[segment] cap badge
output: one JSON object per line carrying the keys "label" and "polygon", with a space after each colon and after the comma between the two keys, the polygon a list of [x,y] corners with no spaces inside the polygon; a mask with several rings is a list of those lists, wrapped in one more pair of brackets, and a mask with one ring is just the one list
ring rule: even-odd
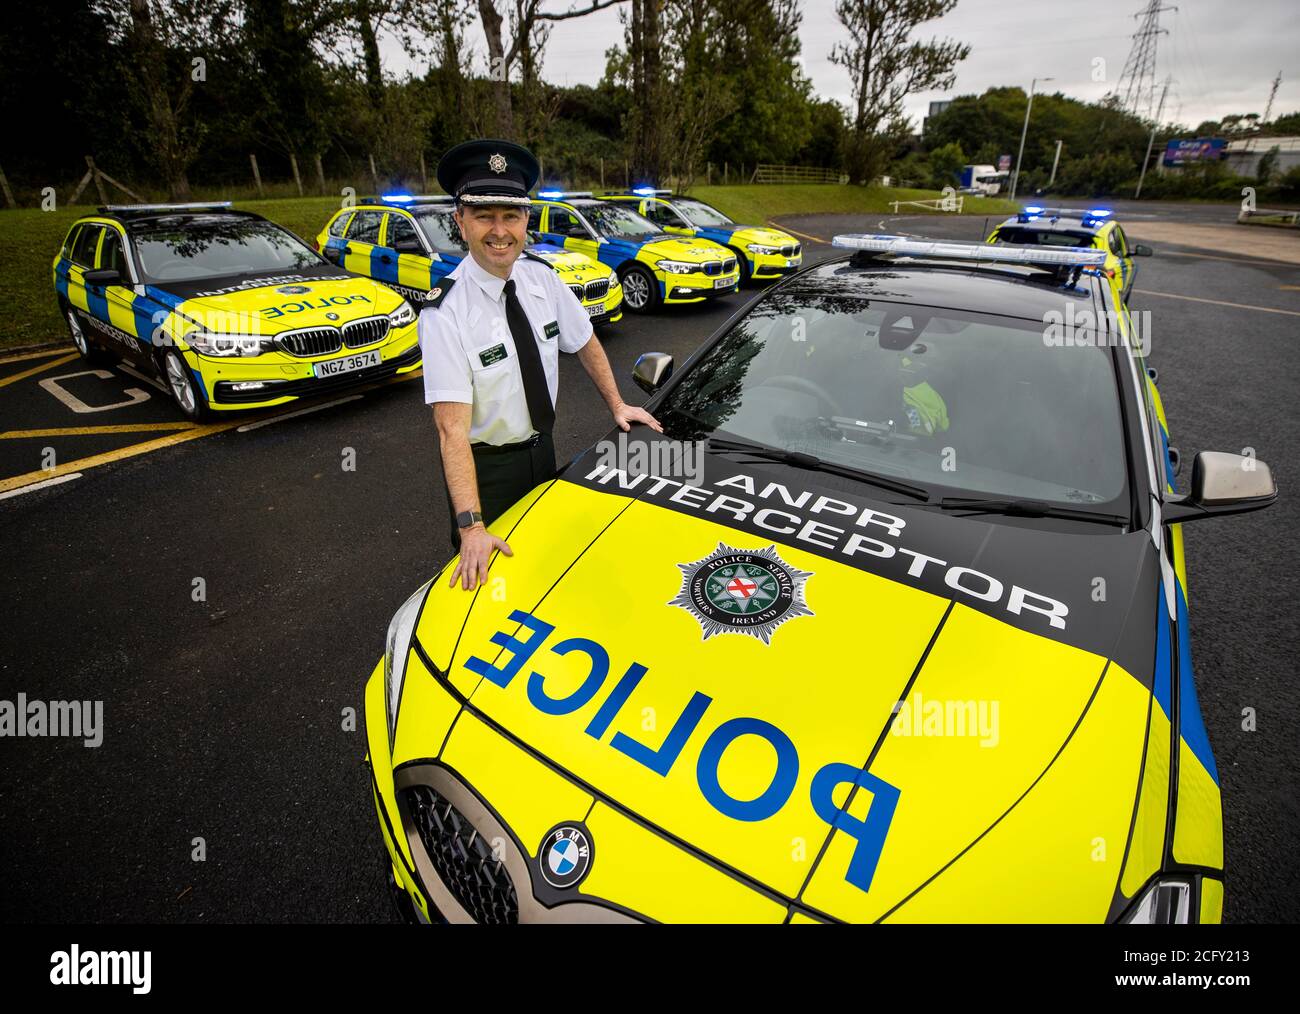
{"label": "cap badge", "polygon": [[498,153],[495,153],[489,157],[488,164],[489,169],[495,173],[500,174],[505,172],[507,168],[507,163],[505,157]]}

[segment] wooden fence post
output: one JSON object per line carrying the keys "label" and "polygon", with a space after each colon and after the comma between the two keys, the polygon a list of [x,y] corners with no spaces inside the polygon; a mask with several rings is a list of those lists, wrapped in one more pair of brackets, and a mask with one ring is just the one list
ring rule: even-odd
{"label": "wooden fence post", "polygon": [[380,186],[373,152],[369,156],[369,162],[373,183],[376,193],[380,190]]}
{"label": "wooden fence post", "polygon": [[602,155],[600,159],[600,185],[602,192],[605,190],[605,174],[604,159]]}
{"label": "wooden fence post", "polygon": [[0,169],[0,189],[2,189],[8,207],[12,208],[17,207],[7,179],[4,174],[2,169]]}
{"label": "wooden fence post", "polygon": [[427,193],[429,188],[425,157],[422,150],[419,156],[419,164],[422,187],[422,193]]}
{"label": "wooden fence post", "polygon": [[255,154],[250,154],[250,160],[256,187],[259,197],[263,197],[264,193],[258,165],[257,159]]}
{"label": "wooden fence post", "polygon": [[108,202],[98,170],[96,167],[92,156],[86,155],[85,160],[96,188],[100,201],[101,205],[106,205]]}
{"label": "wooden fence post", "polygon": [[290,153],[289,158],[294,179],[299,196],[303,197],[303,189],[295,153]]}
{"label": "wooden fence post", "polygon": [[314,160],[318,185],[321,195],[326,194],[326,187],[321,156],[319,153],[315,153]]}

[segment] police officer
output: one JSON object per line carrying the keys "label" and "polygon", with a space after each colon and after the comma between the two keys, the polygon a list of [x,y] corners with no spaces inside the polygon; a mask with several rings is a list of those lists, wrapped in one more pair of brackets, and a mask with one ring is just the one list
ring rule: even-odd
{"label": "police officer", "polygon": [[492,551],[514,554],[506,543],[485,528],[526,492],[557,474],[553,440],[559,352],[575,353],[622,430],[637,422],[663,432],[650,413],[622,401],[604,351],[580,302],[545,261],[526,253],[529,197],[540,171],[536,158],[525,148],[502,140],[475,140],[455,146],[442,157],[437,170],[438,183],[456,201],[455,220],[468,247],[468,257],[427,293],[418,323],[423,362],[426,402],[432,405],[452,521],[452,540],[461,555],[449,582],[470,591],[485,581]]}

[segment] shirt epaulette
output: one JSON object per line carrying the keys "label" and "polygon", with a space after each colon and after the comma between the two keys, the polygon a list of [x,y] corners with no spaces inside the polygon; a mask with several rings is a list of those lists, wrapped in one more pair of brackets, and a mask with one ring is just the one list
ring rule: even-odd
{"label": "shirt epaulette", "polygon": [[450,277],[444,277],[432,288],[425,293],[421,301],[421,309],[438,308],[446,297],[455,283],[455,279]]}
{"label": "shirt epaulette", "polygon": [[547,260],[539,255],[528,250],[524,250],[522,256],[527,259],[532,260],[547,266],[549,270],[551,266]]}

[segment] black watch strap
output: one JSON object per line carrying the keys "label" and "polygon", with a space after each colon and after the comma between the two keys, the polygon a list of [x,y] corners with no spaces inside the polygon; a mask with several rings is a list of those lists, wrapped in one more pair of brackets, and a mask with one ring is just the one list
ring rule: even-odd
{"label": "black watch strap", "polygon": [[463,529],[468,528],[477,523],[481,523],[483,519],[481,513],[477,511],[461,511],[456,516],[456,524],[459,529]]}

